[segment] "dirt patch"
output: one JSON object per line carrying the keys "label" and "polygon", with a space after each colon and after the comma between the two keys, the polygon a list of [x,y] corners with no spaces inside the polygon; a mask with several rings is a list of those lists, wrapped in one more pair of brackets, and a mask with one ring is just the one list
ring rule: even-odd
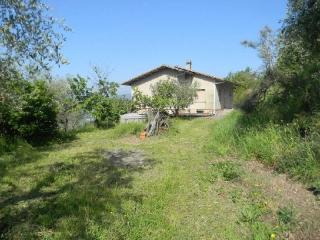
{"label": "dirt patch", "polygon": [[115,150],[109,151],[105,153],[105,157],[109,160],[111,165],[115,167],[138,168],[145,167],[149,166],[153,164],[153,160],[147,157],[142,151],[136,150],[129,150],[117,149]]}

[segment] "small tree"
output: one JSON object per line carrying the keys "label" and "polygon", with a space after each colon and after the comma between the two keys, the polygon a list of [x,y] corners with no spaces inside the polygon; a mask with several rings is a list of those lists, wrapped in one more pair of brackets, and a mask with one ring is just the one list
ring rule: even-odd
{"label": "small tree", "polygon": [[191,105],[196,97],[197,97],[197,90],[198,84],[196,83],[194,83],[190,85],[184,84],[176,84],[176,87],[174,93],[174,97],[172,107],[176,116],[179,114],[179,111],[185,109]]}
{"label": "small tree", "polygon": [[196,97],[197,84],[195,83],[187,85],[188,84],[181,84],[177,81],[172,80],[168,79],[159,82],[152,86],[152,96],[147,96],[141,93],[138,89],[134,89],[134,94],[133,98],[135,103],[138,108],[150,108],[152,115],[147,126],[148,136],[158,134],[160,128],[165,126],[165,128],[169,127],[168,120],[168,113],[172,111],[176,117],[179,113],[179,111],[188,107],[193,102]]}
{"label": "small tree", "polygon": [[74,129],[82,125],[84,118],[87,117],[87,114],[83,108],[82,104],[76,100],[75,93],[71,90],[70,83],[70,78],[69,81],[65,80],[55,80],[50,82],[50,90],[53,94],[58,107],[57,121],[58,121],[60,127],[66,132],[72,129]]}
{"label": "small tree", "polygon": [[119,86],[119,84],[108,80],[108,75],[99,68],[100,67],[94,66],[93,69],[94,72],[96,76],[95,76],[97,84],[99,94],[100,94],[106,97],[116,97]]}
{"label": "small tree", "polygon": [[171,80],[167,80],[161,81],[152,86],[152,94],[153,92],[152,101],[154,106],[153,108],[165,110],[166,109],[172,110],[176,117],[179,113],[179,111],[184,109],[191,105],[197,96],[197,90],[198,84],[196,83],[188,84],[190,83],[180,83],[177,81]]}
{"label": "small tree", "polygon": [[255,49],[258,53],[263,63],[262,79],[258,87],[252,93],[248,99],[243,103],[242,108],[249,112],[254,110],[259,103],[264,99],[267,94],[268,90],[277,83],[280,74],[277,68],[277,63],[279,55],[280,46],[281,44],[280,37],[273,32],[270,28],[266,26],[260,32],[260,37],[259,41],[255,42],[249,41],[243,41],[242,44],[247,47]]}
{"label": "small tree", "polygon": [[94,79],[95,84],[95,88],[91,90],[91,95],[85,100],[84,105],[84,109],[90,113],[95,119],[95,123],[97,127],[111,127],[117,123],[120,119],[120,115],[128,112],[133,108],[132,101],[127,99],[121,98],[117,95],[117,92],[119,85],[117,82],[109,81],[107,75],[99,68],[95,66],[93,70],[95,74]]}
{"label": "small tree", "polygon": [[73,77],[69,79],[68,78],[68,82],[70,87],[70,94],[73,100],[78,104],[82,104],[92,95],[92,91],[93,89],[88,87],[88,82],[86,78],[82,77],[79,75],[75,76],[77,77]]}

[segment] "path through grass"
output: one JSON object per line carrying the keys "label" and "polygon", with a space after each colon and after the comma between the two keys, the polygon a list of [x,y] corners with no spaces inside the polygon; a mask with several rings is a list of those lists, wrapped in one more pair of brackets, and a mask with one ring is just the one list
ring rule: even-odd
{"label": "path through grass", "polygon": [[245,162],[231,156],[221,159],[208,150],[208,137],[212,132],[214,121],[206,119],[177,120],[172,131],[164,135],[141,141],[134,136],[123,136],[115,130],[97,130],[78,134],[78,138],[72,142],[40,149],[29,149],[29,154],[17,153],[13,156],[1,156],[6,168],[2,171],[0,181],[0,239],[139,239],[278,239],[288,237],[292,239],[317,239],[320,235],[319,202],[299,184],[290,182],[284,175],[277,175],[255,162]]}

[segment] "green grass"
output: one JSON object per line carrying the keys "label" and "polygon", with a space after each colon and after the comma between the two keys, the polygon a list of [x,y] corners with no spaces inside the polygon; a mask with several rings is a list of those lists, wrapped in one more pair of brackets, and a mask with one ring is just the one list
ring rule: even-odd
{"label": "green grass", "polygon": [[233,155],[247,160],[256,159],[272,167],[280,172],[286,173],[292,177],[300,180],[308,185],[320,188],[320,163],[319,140],[319,133],[315,132],[308,138],[302,138],[294,124],[277,124],[260,119],[258,115],[248,116],[236,111],[223,120],[218,122],[212,126],[213,132],[207,145],[204,150],[223,156]]}
{"label": "green grass", "polygon": [[[290,225],[291,213],[284,209],[280,210],[282,203],[290,199],[284,194],[286,187],[281,187],[282,193],[270,186],[271,179],[267,173],[261,174],[250,170],[241,159],[233,157],[236,153],[233,149],[236,140],[227,140],[224,135],[234,131],[230,125],[224,128],[223,124],[234,121],[234,116],[218,122],[207,119],[184,120],[178,119],[172,122],[172,130],[165,134],[142,141],[136,137],[143,126],[138,124],[122,125],[106,130],[94,130],[79,132],[72,141],[35,148],[23,144],[9,154],[0,156],[0,199],[0,239],[270,239],[271,233],[281,237],[288,229],[317,237],[319,227],[307,210],[311,205],[304,205],[299,202],[293,203],[293,211],[303,219],[297,219],[308,224],[307,228],[299,226],[283,228],[279,225]],[[107,153],[120,149],[122,154],[117,151],[116,159],[123,161],[135,151],[142,151],[148,161],[140,167],[136,168],[114,166]],[[221,134],[219,140],[213,141],[217,133]]]}
{"label": "green grass", "polygon": [[126,123],[118,124],[113,130],[113,135],[116,137],[120,137],[132,135],[137,135],[144,130],[144,129],[146,125],[145,123],[135,122],[129,122],[131,123]]}

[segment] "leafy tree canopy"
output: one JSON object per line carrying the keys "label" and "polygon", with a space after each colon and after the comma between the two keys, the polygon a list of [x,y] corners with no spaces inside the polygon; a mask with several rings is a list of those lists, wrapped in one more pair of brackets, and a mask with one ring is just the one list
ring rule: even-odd
{"label": "leafy tree canopy", "polygon": [[154,110],[154,111],[158,111],[163,112],[167,110],[172,110],[176,115],[180,112],[178,111],[186,108],[193,103],[194,100],[197,96],[197,89],[198,83],[180,83],[177,81],[170,79],[166,80],[163,80],[159,82],[152,86],[152,96],[147,96],[143,94],[137,89],[134,90],[134,97],[133,95],[134,100],[139,107],[144,108],[148,107]]}
{"label": "leafy tree canopy", "polygon": [[[62,24],[64,23],[49,15],[49,7],[40,0],[0,0],[0,61],[6,60],[15,61],[19,65],[28,65],[30,70],[39,70],[40,68],[48,70],[51,62],[57,63],[58,64],[66,62],[61,53],[62,44],[65,40],[65,38],[61,32],[71,30]],[[60,32],[56,30],[61,29],[63,30]]]}

